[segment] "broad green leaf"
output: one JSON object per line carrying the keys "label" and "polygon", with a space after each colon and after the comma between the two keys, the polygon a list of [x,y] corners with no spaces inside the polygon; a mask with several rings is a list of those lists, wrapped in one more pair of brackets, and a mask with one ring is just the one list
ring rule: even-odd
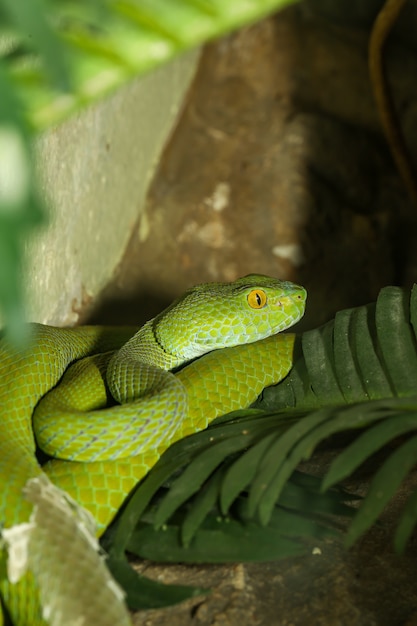
{"label": "broad green leaf", "polygon": [[[306,546],[310,544],[312,538],[318,540],[330,537],[334,537],[340,535],[340,531],[329,517],[322,515],[315,509],[316,503],[314,496],[312,496],[310,503],[312,507],[307,514],[303,508],[294,507],[294,508],[279,505],[275,507],[270,518],[268,526],[264,526],[263,528],[273,529],[279,532],[283,538],[297,539]],[[237,517],[244,521],[246,526],[252,527],[254,521],[247,518],[247,497],[240,497],[236,503]],[[273,558],[266,556],[263,560],[273,560]],[[330,504],[330,497],[327,502]],[[292,490],[292,485],[288,488]]]}
{"label": "broad green leaf", "polygon": [[327,410],[318,411],[303,419],[290,428],[272,445],[266,453],[263,460],[251,485],[249,495],[249,514],[252,518],[265,491],[276,473],[278,468],[282,467],[286,457],[297,443],[301,439],[318,424],[329,419],[332,414]]}
{"label": "broad green leaf", "polygon": [[[189,513],[193,511],[194,503],[207,505],[206,497],[195,496],[187,505],[179,508],[166,525],[159,529],[155,528],[155,507],[149,508],[129,540],[127,548],[130,552],[142,557],[165,562],[220,562],[242,560],[271,560],[295,554],[305,554],[311,550],[311,539],[320,539],[340,533],[334,516],[351,517],[352,509],[343,504],[349,496],[344,492],[332,489],[328,494],[319,494],[320,480],[316,477],[296,473],[286,487],[283,494],[282,503],[274,509],[269,526],[265,532],[256,524],[246,518],[247,497],[239,497],[233,505],[233,515],[224,517],[218,514],[216,507],[209,511],[197,529],[193,527],[192,538],[184,545],[182,538]],[[209,490],[215,491],[214,484],[222,480],[217,472]]]}
{"label": "broad green leaf", "polygon": [[[351,517],[355,510],[349,505],[345,503],[348,501],[358,500],[357,496],[353,496],[341,490],[334,489],[324,494],[316,491],[317,487],[317,478],[306,475],[303,476],[300,472],[294,472],[290,479],[285,485],[280,495],[278,503],[280,507],[284,507],[313,517],[320,515],[344,516]],[[308,485],[308,478],[314,478],[314,486]],[[326,495],[322,499],[320,495]],[[300,479],[300,474],[304,477]]]}
{"label": "broad green leaf", "polygon": [[[250,437],[257,438],[277,425],[277,417],[260,417],[258,411],[255,419],[244,416],[231,423],[221,424],[186,438],[177,442],[166,451],[160,460],[137,488],[126,504],[120,517],[119,522],[112,538],[112,545],[107,550],[115,556],[120,556],[124,551],[136,524],[151,500],[158,490],[173,474],[199,455],[217,443],[228,439],[234,436],[241,437],[243,428],[249,444]],[[182,493],[180,500],[175,504],[178,508],[182,501]]]}
{"label": "broad green leaf", "polygon": [[192,539],[204,520],[217,503],[219,487],[223,478],[226,468],[220,467],[211,477],[211,478],[203,487],[194,499],[193,504],[187,512],[181,525],[181,540],[184,546],[189,546]]}
{"label": "broad green leaf", "polygon": [[344,398],[340,389],[336,375],[333,353],[333,333],[334,323],[333,321],[318,329],[305,332],[302,337],[303,350],[307,368],[310,377],[312,389],[318,398],[326,398],[327,404],[339,404],[344,402]]}
{"label": "broad green leaf", "polygon": [[182,602],[186,599],[207,593],[207,589],[188,586],[163,584],[140,575],[131,567],[125,558],[119,559],[110,556],[106,561],[107,565],[116,581],[120,584],[126,594],[126,603],[131,610],[142,610],[154,608],[161,608]]}
{"label": "broad green leaf", "polygon": [[311,546],[300,541],[299,537],[310,537],[314,534],[321,538],[335,532],[315,521],[281,509],[274,519],[274,526],[263,528],[253,523],[244,523],[228,518],[212,515],[206,518],[204,524],[197,532],[188,546],[184,546],[180,539],[180,527],[169,525],[158,530],[151,525],[142,525],[138,527],[128,546],[130,551],[143,557],[160,562],[218,563],[240,561],[266,561],[304,554],[311,552]]}
{"label": "broad green leaf", "polygon": [[[354,354],[360,370],[363,384],[367,394],[371,400],[390,397],[394,394],[382,364],[379,354],[377,343],[375,324],[375,303],[363,307],[359,307],[353,312],[352,321],[352,339]],[[391,328],[388,332],[392,332]]]}
{"label": "broad green leaf", "polygon": [[411,470],[417,463],[417,435],[402,445],[394,452],[390,456],[378,471],[372,481],[369,491],[360,508],[349,527],[346,538],[346,545],[351,546],[362,534],[368,530],[377,519],[404,479]]}
{"label": "broad green leaf", "polygon": [[351,403],[369,400],[367,396],[358,365],[353,345],[352,318],[355,314],[355,309],[347,309],[337,313],[334,320],[334,363],[337,379],[346,403]]}
{"label": "broad green leaf", "polygon": [[413,413],[407,415],[395,414],[384,420],[368,430],[361,435],[343,451],[338,456],[331,465],[329,470],[323,480],[322,487],[323,491],[351,475],[355,470],[373,454],[382,448],[397,437],[414,430],[417,430],[417,405]]}
{"label": "broad green leaf", "polygon": [[414,284],[411,291],[410,306],[410,320],[414,333],[414,342],[416,342],[417,334],[417,285]]}
{"label": "broad green leaf", "polygon": [[[383,357],[385,368],[392,382],[396,395],[402,396],[409,395],[415,388],[417,377],[417,360],[416,343],[413,331],[410,325],[409,293],[399,288],[388,287],[381,290],[376,304],[376,324],[379,343]],[[395,327],[395,333],[391,332]]]}
{"label": "broad green leaf", "polygon": [[[390,412],[390,408],[385,406],[382,400],[375,403],[371,403],[344,408],[339,411],[320,411],[311,414],[302,421],[304,425],[311,425],[303,437],[298,437],[298,441],[286,451],[282,450],[282,462],[277,464],[275,473],[271,476],[269,482],[265,482],[265,486],[258,500],[258,515],[261,523],[266,524],[283,487],[299,463],[303,460],[309,459],[312,453],[319,443],[336,433],[352,429],[365,427],[374,421],[381,420],[385,414]],[[290,437],[293,426],[283,437]]]}
{"label": "broad green leaf", "polygon": [[172,528],[157,531],[149,526],[142,529],[140,534],[134,536],[137,543],[128,547],[134,553],[136,545],[142,557],[161,562],[218,563],[240,561],[262,561],[301,555],[306,553],[306,547],[296,541],[282,536],[280,532],[273,529],[268,532],[254,524],[247,526],[235,521],[225,521],[219,520],[217,530],[200,530],[189,547],[185,547],[178,542],[178,529]]}
{"label": "broad green leaf", "polygon": [[184,502],[201,488],[205,481],[218,465],[229,455],[245,449],[251,442],[247,433],[219,442],[203,452],[193,460],[183,473],[173,484],[170,490],[159,507],[155,519],[155,523],[159,528],[169,518],[178,506]]}
{"label": "broad green leaf", "polygon": [[221,485],[220,498],[220,507],[223,514],[227,514],[228,510],[232,503],[237,497],[251,482],[257,473],[259,465],[271,443],[277,439],[281,433],[270,433],[243,453],[229,468]]}

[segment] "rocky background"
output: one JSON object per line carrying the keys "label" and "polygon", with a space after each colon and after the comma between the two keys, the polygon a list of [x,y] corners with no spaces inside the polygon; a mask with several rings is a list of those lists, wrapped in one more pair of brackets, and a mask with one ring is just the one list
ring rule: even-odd
{"label": "rocky background", "polygon": [[[416,276],[417,207],[413,207],[397,171],[381,128],[369,78],[367,56],[370,27],[381,1],[366,2],[309,0],[292,7],[264,21],[207,46],[181,116],[156,173],[141,220],[132,229],[131,242],[124,258],[93,319],[136,322],[155,313],[190,285],[203,281],[230,280],[247,273],[258,272],[298,281],[306,287],[310,297],[303,327],[320,325],[340,309],[374,300],[380,288],[388,284],[411,285]],[[387,46],[387,72],[398,115],[412,155],[417,159],[417,57],[417,2],[407,2]]]}

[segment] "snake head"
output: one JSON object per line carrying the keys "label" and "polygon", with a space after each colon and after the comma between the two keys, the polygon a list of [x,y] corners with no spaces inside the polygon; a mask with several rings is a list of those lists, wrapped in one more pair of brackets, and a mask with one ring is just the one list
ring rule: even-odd
{"label": "snake head", "polygon": [[213,350],[257,341],[284,330],[296,323],[304,313],[307,294],[305,288],[288,281],[283,281],[263,275],[252,274],[228,283],[208,283],[199,285],[190,289],[167,309],[153,320],[154,333],[159,344],[172,355],[177,356],[180,364]]}

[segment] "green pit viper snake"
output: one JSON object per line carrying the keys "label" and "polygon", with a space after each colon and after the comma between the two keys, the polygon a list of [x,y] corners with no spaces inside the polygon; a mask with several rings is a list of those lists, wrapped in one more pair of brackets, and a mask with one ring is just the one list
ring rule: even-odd
{"label": "green pit viper snake", "polygon": [[[118,591],[97,553],[94,535],[102,532],[135,484],[145,475],[167,447],[176,440],[206,427],[215,417],[250,405],[266,386],[279,382],[291,370],[294,334],[276,334],[297,322],[304,314],[306,291],[293,283],[253,274],[229,283],[207,283],[190,289],[167,309],[138,330],[87,326],[70,329],[33,324],[30,345],[20,351],[9,345],[5,336],[0,343],[0,519],[2,530],[1,575],[0,590],[2,601],[15,626],[38,626],[42,624],[123,626],[131,623]],[[35,455],[36,444],[54,459],[41,468]],[[97,526],[92,534],[91,514]]]}

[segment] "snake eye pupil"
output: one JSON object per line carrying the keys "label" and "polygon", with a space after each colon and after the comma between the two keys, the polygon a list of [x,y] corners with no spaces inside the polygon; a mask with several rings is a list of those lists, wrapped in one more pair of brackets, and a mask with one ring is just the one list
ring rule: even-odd
{"label": "snake eye pupil", "polygon": [[251,308],[258,309],[262,308],[266,305],[267,301],[267,297],[264,291],[260,289],[256,289],[251,291],[248,295],[247,299],[248,303]]}

